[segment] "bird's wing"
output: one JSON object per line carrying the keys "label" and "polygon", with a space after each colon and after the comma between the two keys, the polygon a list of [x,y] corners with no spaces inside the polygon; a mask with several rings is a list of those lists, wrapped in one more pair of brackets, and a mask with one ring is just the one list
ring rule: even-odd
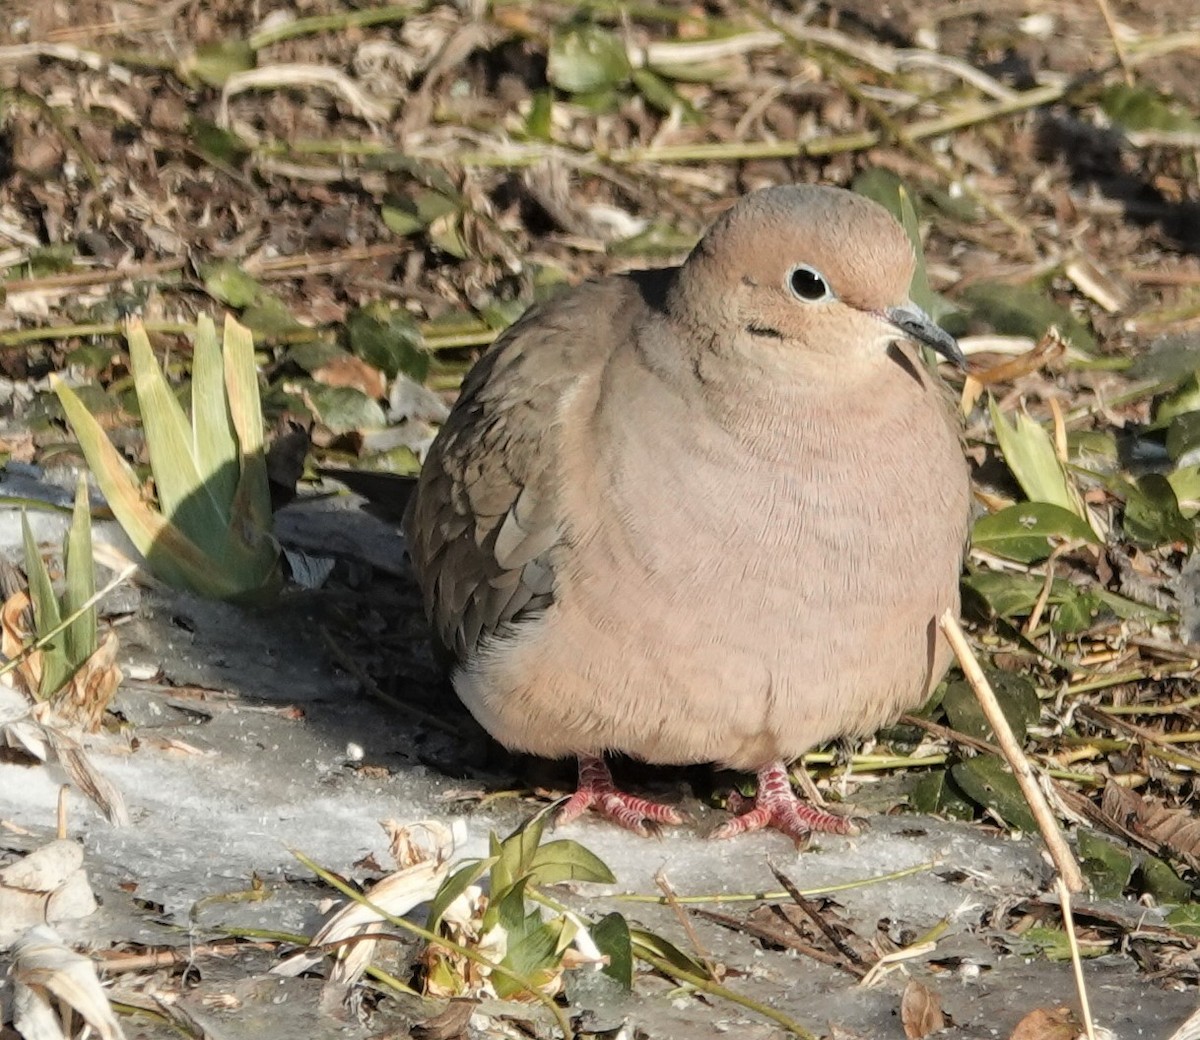
{"label": "bird's wing", "polygon": [[530,310],[477,362],[465,381],[459,398],[428,454],[405,523],[412,559],[436,637],[461,662],[495,629],[549,606],[554,597],[553,550],[565,533],[559,491],[563,425],[574,420],[565,414],[584,386],[593,385],[626,324],[631,306],[644,305],[632,280],[620,278],[582,286]]}

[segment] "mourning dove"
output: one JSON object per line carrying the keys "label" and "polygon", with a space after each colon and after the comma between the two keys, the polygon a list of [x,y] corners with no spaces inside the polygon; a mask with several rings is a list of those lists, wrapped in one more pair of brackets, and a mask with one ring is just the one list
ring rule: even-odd
{"label": "mourning dove", "polygon": [[882,206],[830,186],[786,186],[751,193],[720,217],[680,267],[625,274],[583,285],[529,310],[475,365],[425,462],[405,520],[411,555],[435,636],[452,655],[452,685],[475,717],[502,745],[546,757],[579,757],[579,788],[561,810],[560,821],[592,808],[641,834],[681,819],[675,809],[617,791],[602,756],[611,750],[660,764],[709,763],[758,773],[757,796],[734,804],[737,815],[714,833],[720,838],[770,825],[799,840],[810,830],[850,831],[849,822],[796,800],[783,763],[834,737],[872,732],[925,698],[949,662],[935,619],[958,606],[958,584],[969,517],[968,473],[952,408],[914,342],[962,365],[958,344],[908,299],[915,255],[903,230]]}

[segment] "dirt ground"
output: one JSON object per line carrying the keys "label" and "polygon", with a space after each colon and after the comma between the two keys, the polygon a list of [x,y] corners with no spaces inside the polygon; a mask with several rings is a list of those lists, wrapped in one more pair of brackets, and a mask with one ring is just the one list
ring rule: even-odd
{"label": "dirt ground", "polygon": [[[145,462],[118,322],[138,314],[182,380],[189,354],[180,323],[233,309],[256,333],[272,433],[301,430],[307,439],[279,463],[278,536],[286,548],[335,563],[322,588],[290,588],[278,608],[252,614],[139,585],[106,606],[128,677],[92,752],[129,801],[131,825],[115,829],[72,794],[67,823],[102,909],[59,930],[100,964],[128,1036],[551,1036],[540,1005],[483,1003],[470,1023],[428,1026],[443,1005],[365,984],[347,1005],[328,1006],[319,969],[292,980],[268,973],[289,946],[278,933],[312,933],[329,893],[291,855],[293,848],[362,883],[384,872],[383,818],[466,820],[470,856],[570,784],[567,767],[508,756],[480,731],[440,678],[394,528],[316,478],[315,462],[411,472],[461,374],[501,327],[553,286],[601,273],[677,261],[729,199],[760,186],[798,181],[866,187],[881,170],[904,181],[918,202],[931,287],[959,308],[947,321],[971,348],[972,372],[1001,364],[1055,323],[1080,353],[1000,374],[989,386],[1003,411],[1066,417],[1073,451],[1108,439],[1121,477],[1185,466],[1186,452],[1164,461],[1160,400],[1186,394],[1197,362],[1165,379],[1162,357],[1200,344],[1200,15],[1193,0],[756,4],[430,3],[382,7],[327,1],[2,0],[0,19],[0,441],[8,465],[0,480],[0,550],[19,560],[17,504],[50,499],[77,458],[46,380],[51,371],[76,379],[124,452]],[[1010,837],[993,805],[967,805],[956,822],[911,810],[934,754],[957,762],[955,740],[909,732],[814,761],[821,789],[877,816],[861,839],[827,839],[799,856],[769,834],[717,849],[701,840],[732,777],[623,765],[630,781],[684,801],[695,822],[658,842],[641,842],[587,820],[566,830],[612,867],[615,886],[577,886],[564,897],[587,915],[617,911],[719,964],[723,984],[829,1037],[925,1036],[901,1009],[910,977],[939,994],[948,1037],[1075,1036],[1078,1024],[1020,1033],[1031,1012],[1079,1004],[1062,950],[1052,873],[1035,839]],[[1189,556],[1194,514],[1179,494],[1189,527],[1134,539],[1120,521],[1102,551],[1073,550],[1051,561],[1061,579],[1163,612],[1047,631],[988,604],[972,621],[992,664],[1027,676],[1043,705],[1029,748],[1076,800],[1059,806],[1075,833],[1093,826],[1138,857],[1152,852],[1193,900],[1200,844],[1117,828],[1100,794],[1121,777],[1169,809],[1192,813],[1198,720],[1193,703],[1200,597]],[[1196,1005],[1198,927],[1180,927],[1141,880],[1077,907],[1095,1018],[1119,1037],[1168,1038]],[[572,972],[564,996],[577,1035],[624,1037],[776,1036],[787,1028],[751,1009],[644,969],[629,996]],[[788,917],[788,899],[732,899],[777,888],[768,859],[806,889],[916,872],[839,893],[821,907],[868,961],[940,929],[935,945],[869,989]],[[0,755],[0,866],[53,837],[60,773],[9,750]],[[1016,492],[998,459],[986,407],[967,416],[967,446],[987,508]],[[622,896],[656,894],[660,871],[681,896],[730,896],[685,912]],[[1088,503],[1122,522],[1134,512],[1124,492],[1089,484]],[[1085,710],[1156,705],[1139,735]],[[861,756],[891,749],[924,765],[864,768]],[[398,943],[392,973],[412,980],[417,943]],[[622,54],[571,51],[595,29]],[[972,574],[1004,571],[992,558],[974,557]],[[47,513],[38,538],[53,545],[58,521]],[[388,329],[383,340],[357,335],[365,321]]]}

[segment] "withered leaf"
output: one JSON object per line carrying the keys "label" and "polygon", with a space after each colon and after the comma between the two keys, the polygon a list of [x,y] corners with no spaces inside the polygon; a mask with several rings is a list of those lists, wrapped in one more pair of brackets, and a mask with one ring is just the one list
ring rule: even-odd
{"label": "withered leaf", "polygon": [[1150,799],[1110,781],[1105,788],[1102,803],[1103,810],[1133,832],[1153,839],[1171,853],[1182,859],[1194,869],[1200,869],[1200,817],[1185,808],[1168,808],[1159,801]]}
{"label": "withered leaf", "polygon": [[939,994],[915,979],[910,979],[905,987],[901,1000],[901,1018],[906,1037],[910,1040],[919,1040],[942,1029],[946,1024],[946,1019],[942,1009]]}
{"label": "withered leaf", "polygon": [[1075,1040],[1080,1028],[1069,1008],[1064,1006],[1053,1009],[1038,1008],[1026,1015],[1018,1024],[1009,1040]]}

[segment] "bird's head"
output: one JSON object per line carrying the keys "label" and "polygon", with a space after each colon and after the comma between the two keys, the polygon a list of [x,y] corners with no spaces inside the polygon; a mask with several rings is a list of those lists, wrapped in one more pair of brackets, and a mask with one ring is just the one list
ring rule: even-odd
{"label": "bird's head", "polygon": [[910,300],[909,292],[916,261],[903,228],[880,204],[846,190],[822,186],[796,185],[765,189],[744,197],[714,223],[680,270],[674,291],[679,313],[711,333],[710,342],[726,344],[743,357],[764,357],[783,364],[817,354],[847,364],[883,362],[891,344],[902,338],[923,343],[961,367],[965,361],[956,341]]}

